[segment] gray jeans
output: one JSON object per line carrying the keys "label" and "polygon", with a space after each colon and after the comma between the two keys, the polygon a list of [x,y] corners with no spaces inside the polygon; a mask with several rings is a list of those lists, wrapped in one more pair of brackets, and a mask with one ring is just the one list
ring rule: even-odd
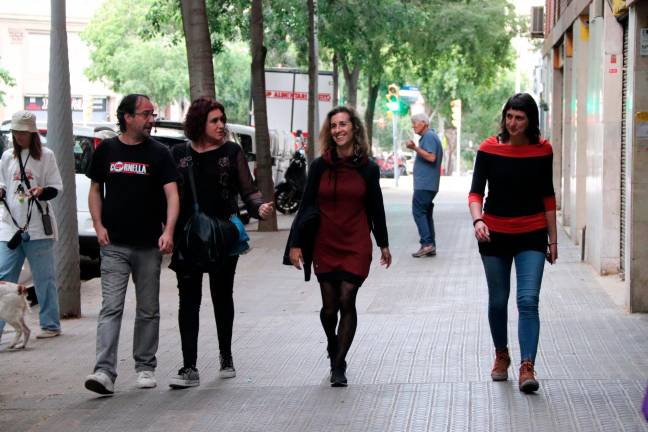
{"label": "gray jeans", "polygon": [[161,260],[161,252],[156,248],[136,248],[128,246],[110,244],[101,248],[101,264],[102,308],[98,319],[97,332],[97,360],[94,371],[102,371],[115,380],[117,376],[116,368],[119,337],[126,293],[129,277],[132,273],[135,288],[136,300],[136,312],[133,343],[133,354],[136,372],[154,370],[157,364],[155,355],[158,349],[159,333],[159,295]]}

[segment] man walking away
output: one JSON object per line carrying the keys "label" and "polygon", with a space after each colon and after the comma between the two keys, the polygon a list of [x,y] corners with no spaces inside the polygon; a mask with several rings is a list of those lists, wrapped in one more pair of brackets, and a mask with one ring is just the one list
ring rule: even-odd
{"label": "man walking away", "polygon": [[416,258],[427,256],[436,256],[435,234],[433,218],[434,200],[439,188],[440,172],[443,154],[442,146],[439,138],[434,130],[429,128],[429,119],[423,112],[411,117],[412,127],[414,131],[420,138],[418,146],[411,140],[407,141],[406,147],[416,152],[413,174],[414,182],[414,191],[412,205],[412,212],[418,231],[420,239],[420,249],[411,255]]}
{"label": "man walking away", "polygon": [[89,207],[101,252],[102,306],[97,325],[96,364],[93,373],[86,378],[85,388],[100,394],[113,394],[116,377],[117,351],[127,285],[131,274],[135,285],[136,305],[133,344],[133,354],[137,376],[136,387],[151,388],[157,386],[154,374],[159,333],[159,295],[161,255],[172,252],[174,230],[179,211],[177,180],[178,174],[171,154],[167,147],[149,137],[156,116],[153,105],[146,95],[132,94],[124,97],[117,110],[117,114],[121,135],[105,140],[95,151],[87,176],[92,180],[89,196]]}

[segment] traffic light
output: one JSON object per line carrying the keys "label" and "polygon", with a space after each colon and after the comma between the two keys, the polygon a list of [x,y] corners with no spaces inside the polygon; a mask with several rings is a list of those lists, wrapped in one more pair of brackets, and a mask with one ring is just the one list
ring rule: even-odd
{"label": "traffic light", "polygon": [[388,112],[395,112],[400,111],[400,104],[399,87],[395,84],[390,84],[388,87],[388,91],[386,95],[387,104],[386,104]]}
{"label": "traffic light", "polygon": [[452,124],[455,128],[459,129],[461,127],[462,111],[462,106],[461,99],[455,99],[450,102],[451,107],[452,119]]}

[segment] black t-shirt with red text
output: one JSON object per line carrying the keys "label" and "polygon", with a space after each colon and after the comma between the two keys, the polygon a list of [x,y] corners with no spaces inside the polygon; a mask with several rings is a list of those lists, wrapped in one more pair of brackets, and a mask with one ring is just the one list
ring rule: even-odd
{"label": "black t-shirt with red text", "polygon": [[166,184],[177,181],[178,175],[174,161],[168,148],[162,144],[150,138],[138,145],[126,145],[116,137],[105,140],[95,151],[87,175],[92,181],[103,184],[102,222],[108,231],[108,235],[111,243],[140,247],[155,247],[162,232],[166,216],[166,199],[163,188]]}

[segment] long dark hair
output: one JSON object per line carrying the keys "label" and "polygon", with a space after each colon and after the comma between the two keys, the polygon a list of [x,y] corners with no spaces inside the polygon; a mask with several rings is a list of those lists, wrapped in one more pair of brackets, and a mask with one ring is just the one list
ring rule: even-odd
{"label": "long dark hair", "polygon": [[[29,153],[32,158],[36,160],[40,160],[42,153],[42,145],[39,134],[36,132],[30,132],[30,138]],[[12,136],[14,153],[14,157],[18,158],[17,157],[23,149],[17,144],[17,141],[14,133],[12,131]]]}
{"label": "long dark hair", "polygon": [[500,142],[509,142],[510,136],[506,127],[506,114],[510,109],[522,111],[527,115],[528,123],[525,134],[531,144],[539,144],[540,140],[539,119],[539,111],[538,106],[532,96],[527,93],[517,93],[508,99],[503,108],[502,113],[499,136]]}
{"label": "long dark hair", "polygon": [[320,149],[322,154],[335,148],[335,143],[332,137],[330,124],[333,116],[340,113],[347,113],[352,124],[354,140],[353,143],[353,150],[354,156],[363,157],[369,155],[369,148],[367,136],[364,125],[355,110],[349,107],[343,106],[338,106],[329,112],[322,126],[319,139],[320,143]]}
{"label": "long dark hair", "polygon": [[192,102],[188,110],[185,118],[184,127],[185,135],[192,141],[198,141],[203,138],[205,131],[205,126],[209,113],[214,110],[220,110],[223,115],[223,121],[226,125],[227,119],[224,105],[218,101],[210,97],[200,97]]}

